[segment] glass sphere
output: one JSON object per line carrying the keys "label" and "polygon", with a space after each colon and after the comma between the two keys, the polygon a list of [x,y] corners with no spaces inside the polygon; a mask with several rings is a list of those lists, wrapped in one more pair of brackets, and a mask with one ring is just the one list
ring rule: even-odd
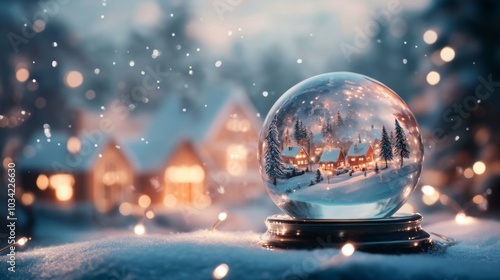
{"label": "glass sphere", "polygon": [[268,193],[276,205],[292,217],[302,219],[363,219],[388,217],[397,211],[406,201],[416,186],[422,168],[423,150],[419,128],[416,119],[403,100],[393,91],[383,84],[371,78],[359,74],[344,72],[334,72],[320,75],[307,79],[292,87],[276,101],[266,118],[260,134],[258,154],[261,174]]}

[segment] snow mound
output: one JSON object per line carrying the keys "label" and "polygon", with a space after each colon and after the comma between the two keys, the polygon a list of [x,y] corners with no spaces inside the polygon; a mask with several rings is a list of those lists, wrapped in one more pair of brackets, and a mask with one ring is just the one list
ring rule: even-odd
{"label": "snow mound", "polygon": [[[205,230],[191,233],[160,235],[133,236],[129,235],[52,247],[38,248],[17,255],[16,273],[2,272],[2,279],[73,279],[211,279],[214,268],[225,262],[230,267],[226,279],[371,279],[497,279],[500,262],[500,222],[471,219],[467,225],[460,225],[453,221],[439,223],[426,227],[426,230],[456,238],[458,242],[442,254],[392,255],[381,255],[356,252],[350,257],[344,257],[335,249],[299,250],[281,250],[271,251],[263,249],[258,245],[259,234],[248,232],[209,232]],[[5,264],[7,257],[1,256],[0,261]]]}

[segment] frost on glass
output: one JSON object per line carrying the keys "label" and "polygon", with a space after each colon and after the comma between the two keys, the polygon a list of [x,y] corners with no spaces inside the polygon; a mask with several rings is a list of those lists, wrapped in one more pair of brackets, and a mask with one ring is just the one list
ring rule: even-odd
{"label": "frost on glass", "polygon": [[259,139],[259,158],[261,174],[269,194],[277,206],[293,217],[312,219],[355,219],[380,218],[392,215],[404,204],[417,184],[422,167],[423,151],[419,129],[415,118],[402,99],[388,87],[373,79],[362,75],[344,72],[319,75],[305,80],[291,88],[277,100],[265,120]]}

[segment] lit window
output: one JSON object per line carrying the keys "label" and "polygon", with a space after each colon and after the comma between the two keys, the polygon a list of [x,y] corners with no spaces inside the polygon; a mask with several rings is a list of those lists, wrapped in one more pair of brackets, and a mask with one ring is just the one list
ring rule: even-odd
{"label": "lit window", "polygon": [[188,166],[172,166],[167,168],[165,176],[167,180],[173,183],[202,183],[204,179],[205,173],[203,168],[198,165]]}
{"label": "lit window", "polygon": [[250,128],[250,123],[248,120],[242,119],[244,120],[236,119],[230,119],[226,124],[226,128],[231,131],[236,132],[247,132]]}
{"label": "lit window", "polygon": [[227,164],[226,168],[229,174],[235,176],[239,176],[243,175],[246,171],[247,167],[247,158],[248,152],[247,148],[243,145],[230,145],[227,149]]}
{"label": "lit window", "polygon": [[55,194],[57,199],[61,201],[66,201],[70,200],[73,196],[73,186],[75,181],[73,175],[69,174],[55,174],[50,176],[49,180],[49,184],[51,188],[55,189]]}
{"label": "lit window", "polygon": [[351,161],[355,161],[356,159],[355,158],[351,158]]}

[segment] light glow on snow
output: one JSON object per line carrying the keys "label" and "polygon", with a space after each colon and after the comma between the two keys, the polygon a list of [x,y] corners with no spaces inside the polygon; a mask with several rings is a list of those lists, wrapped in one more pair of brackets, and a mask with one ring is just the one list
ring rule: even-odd
{"label": "light glow on snow", "polygon": [[350,243],[346,243],[346,244],[342,246],[341,251],[344,256],[348,257],[354,254],[355,250],[355,249],[354,245]]}
{"label": "light glow on snow", "polygon": [[467,225],[472,223],[476,220],[475,219],[466,215],[465,213],[461,212],[455,216],[455,220],[457,224],[462,225]]}
{"label": "light glow on snow", "polygon": [[227,216],[227,213],[225,212],[221,212],[218,216],[218,220],[222,222],[222,221],[226,220]]}
{"label": "light glow on snow", "polygon": [[227,275],[229,271],[229,266],[226,264],[224,263],[219,265],[214,269],[213,274],[213,278],[216,279],[222,279]]}
{"label": "light glow on snow", "polygon": [[146,231],[145,226],[141,223],[140,223],[134,226],[134,233],[137,235],[144,235]]}

